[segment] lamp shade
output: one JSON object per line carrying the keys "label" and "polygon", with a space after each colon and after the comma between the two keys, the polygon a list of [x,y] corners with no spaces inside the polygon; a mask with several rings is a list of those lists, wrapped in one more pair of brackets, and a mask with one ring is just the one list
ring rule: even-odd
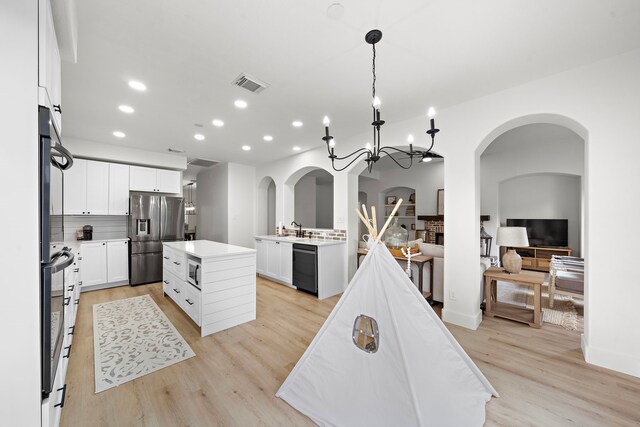
{"label": "lamp shade", "polygon": [[525,227],[499,227],[497,230],[496,244],[499,246],[514,247],[525,247],[529,246],[529,240],[528,242],[527,232]]}

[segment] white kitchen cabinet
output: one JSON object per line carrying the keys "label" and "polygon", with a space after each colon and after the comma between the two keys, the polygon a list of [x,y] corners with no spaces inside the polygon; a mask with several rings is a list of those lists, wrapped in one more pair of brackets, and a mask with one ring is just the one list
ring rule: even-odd
{"label": "white kitchen cabinet", "polygon": [[257,255],[256,266],[256,270],[258,274],[264,274],[266,271],[266,265],[267,261],[266,256],[266,242],[260,239],[256,239],[256,247]]}
{"label": "white kitchen cabinet", "polygon": [[73,167],[66,171],[64,175],[64,213],[67,215],[107,215],[109,206],[109,163],[91,161],[83,159],[74,159]]}
{"label": "white kitchen cabinet", "polygon": [[293,255],[292,248],[292,244],[287,242],[280,242],[280,277],[282,281],[288,284],[292,284],[292,261]]}
{"label": "white kitchen cabinet", "polygon": [[109,215],[129,215],[129,171],[130,167],[129,165],[109,163],[109,190],[108,201],[109,205],[108,210]]}
{"label": "white kitchen cabinet", "polygon": [[179,171],[167,170],[136,166],[130,166],[130,191],[154,192],[167,193],[181,193],[181,175]]}
{"label": "white kitchen cabinet", "polygon": [[157,187],[159,192],[166,193],[181,193],[181,175],[179,171],[159,169],[157,169]]}
{"label": "white kitchen cabinet", "polygon": [[106,256],[107,268],[107,282],[111,283],[129,280],[128,279],[129,269],[129,248],[128,241],[111,241],[107,243],[107,252]]}
{"label": "white kitchen cabinet", "polygon": [[107,253],[106,242],[93,242],[91,243],[82,243],[81,247],[82,259],[82,286],[85,287],[107,283]]}
{"label": "white kitchen cabinet", "polygon": [[97,215],[107,215],[109,212],[109,164],[104,162],[91,161],[87,161],[86,176],[86,214]]}
{"label": "white kitchen cabinet", "polygon": [[49,0],[39,0],[39,13],[38,50],[39,59],[38,68],[38,84],[43,90],[38,90],[39,104],[46,106],[53,110],[53,118],[59,131],[61,131],[61,61],[53,19],[51,5]]}
{"label": "white kitchen cabinet", "polygon": [[87,160],[81,159],[74,159],[73,167],[64,172],[64,213],[67,215],[82,215],[86,214],[87,168]]}
{"label": "white kitchen cabinet", "polygon": [[262,240],[262,245],[257,247],[257,263],[263,262],[262,274],[271,278],[287,284],[292,284],[292,244],[288,242],[284,242],[268,240]]}

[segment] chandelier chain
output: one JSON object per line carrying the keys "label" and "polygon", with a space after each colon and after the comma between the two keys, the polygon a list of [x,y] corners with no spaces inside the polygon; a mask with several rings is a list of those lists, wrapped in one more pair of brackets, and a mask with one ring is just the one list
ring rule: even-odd
{"label": "chandelier chain", "polygon": [[372,45],[373,49],[372,72],[373,76],[372,89],[372,99],[375,99],[376,93],[376,68],[375,64],[376,58],[376,54],[375,43]]}

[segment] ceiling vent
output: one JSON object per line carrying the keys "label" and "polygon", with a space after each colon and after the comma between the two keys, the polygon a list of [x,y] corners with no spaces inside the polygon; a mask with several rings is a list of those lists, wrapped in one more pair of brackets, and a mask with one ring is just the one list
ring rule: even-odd
{"label": "ceiling vent", "polygon": [[188,161],[188,165],[191,165],[203,167],[208,167],[213,166],[219,163],[218,161],[214,161],[205,159],[196,158]]}
{"label": "ceiling vent", "polygon": [[254,93],[259,93],[270,86],[266,83],[252,77],[242,72],[232,83],[233,84],[248,90]]}

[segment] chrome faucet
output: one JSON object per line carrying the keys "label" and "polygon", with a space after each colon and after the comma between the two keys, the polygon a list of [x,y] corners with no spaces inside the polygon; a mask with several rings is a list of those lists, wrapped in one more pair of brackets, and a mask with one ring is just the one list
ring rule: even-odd
{"label": "chrome faucet", "polygon": [[302,225],[297,223],[294,221],[292,221],[291,225],[294,226],[298,227],[298,229],[296,232],[296,237],[304,237],[304,235],[302,229]]}

